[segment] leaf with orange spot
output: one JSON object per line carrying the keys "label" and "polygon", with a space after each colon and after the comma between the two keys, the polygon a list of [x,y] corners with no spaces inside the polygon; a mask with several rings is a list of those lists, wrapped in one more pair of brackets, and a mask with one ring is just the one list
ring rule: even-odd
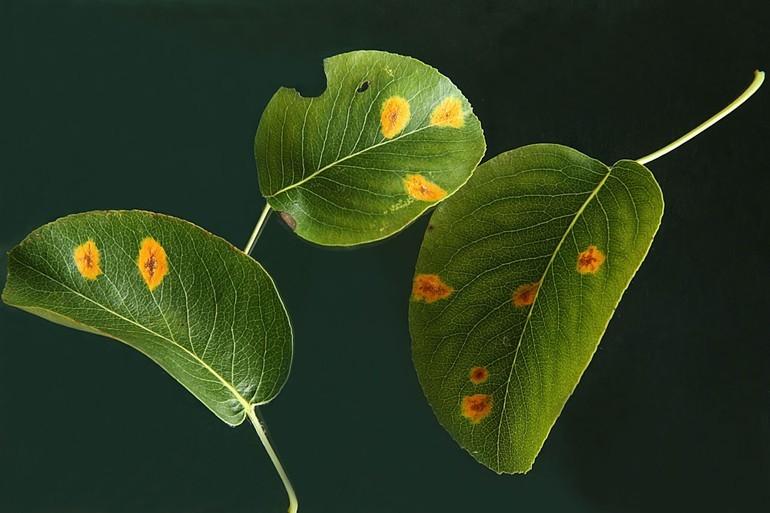
{"label": "leaf with orange spot", "polygon": [[62,325],[119,340],[149,356],[224,421],[232,426],[242,422],[248,409],[273,399],[288,377],[292,356],[292,336],[289,319],[274,284],[261,265],[224,240],[186,221],[159,214],[136,211],[107,211],[71,215],[37,229],[8,253],[8,279],[1,298],[8,304]]}
{"label": "leaf with orange spot", "polygon": [[101,264],[101,253],[93,240],[90,239],[76,247],[73,251],[73,257],[78,271],[84,279],[95,280],[98,276],[102,275]]}
{"label": "leaf with orange spot", "polygon": [[411,197],[419,201],[434,202],[438,201],[444,198],[447,194],[445,190],[436,184],[428,180],[421,175],[413,174],[408,174],[404,180],[404,185],[407,192]]}
{"label": "leaf with orange spot", "polygon": [[473,424],[478,424],[492,413],[493,403],[493,397],[487,394],[474,394],[469,396],[465,396],[461,403],[460,414]]}
{"label": "leaf with orange spot", "polygon": [[383,136],[387,139],[391,139],[401,133],[410,121],[411,117],[411,109],[408,100],[400,96],[392,96],[384,100],[382,104],[380,116],[380,130]]}
{"label": "leaf with orange spot", "polygon": [[604,253],[594,245],[589,245],[586,249],[578,254],[576,268],[578,273],[583,274],[593,274],[597,273],[603,264],[605,259]]}
{"label": "leaf with orange spot", "polygon": [[514,290],[512,299],[514,306],[521,308],[533,304],[539,288],[539,282],[529,283],[520,285]]}
{"label": "leaf with orange spot", "polygon": [[486,150],[480,123],[467,100],[449,79],[430,66],[412,58],[379,51],[357,51],[330,57],[323,62],[328,85],[322,95],[310,98],[302,97],[293,89],[282,88],[277,91],[264,111],[255,138],[255,153],[261,191],[272,208],[292,220],[291,226],[297,235],[314,243],[335,246],[350,246],[384,239],[400,231],[427,210],[459,189],[470,177]]}
{"label": "leaf with orange spot", "polygon": [[430,303],[447,298],[453,293],[454,289],[443,281],[439,275],[433,274],[420,274],[414,277],[412,292],[412,296],[415,301],[421,301]]}
{"label": "leaf with orange spot", "polygon": [[137,266],[142,277],[150,291],[155,290],[162,282],[168,272],[169,267],[165,250],[158,241],[151,237],[146,237],[141,241],[137,258]]}
{"label": "leaf with orange spot", "polygon": [[469,376],[469,380],[474,384],[481,384],[486,382],[489,377],[489,373],[486,367],[473,367],[470,371]]}
{"label": "leaf with orange spot", "polygon": [[435,126],[458,128],[463,127],[465,114],[463,110],[462,102],[457,98],[449,96],[445,98],[440,104],[435,107],[431,113],[431,124]]}
{"label": "leaf with orange spot", "polygon": [[452,294],[439,302],[410,301],[410,324],[414,362],[423,389],[441,424],[479,462],[498,472],[527,472],[590,360],[623,293],[647,253],[664,211],[661,192],[649,169],[633,161],[621,161],[610,167],[569,148],[542,143],[509,151],[481,165],[466,185],[437,207],[424,238],[416,268],[416,278],[437,274],[454,288]]}

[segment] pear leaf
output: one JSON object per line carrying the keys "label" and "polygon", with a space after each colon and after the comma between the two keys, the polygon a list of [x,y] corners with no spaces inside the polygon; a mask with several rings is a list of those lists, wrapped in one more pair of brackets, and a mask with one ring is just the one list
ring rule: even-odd
{"label": "pear leaf", "polygon": [[498,473],[527,472],[594,354],[609,321],[624,292],[648,252],[664,211],[661,190],[649,170],[635,161],[623,160],[611,167],[567,147],[550,144],[537,144],[509,151],[481,165],[466,185],[434,211],[416,264],[409,315],[414,362],[422,388],[440,423],[478,461]]}
{"label": "pear leaf", "polygon": [[160,214],[138,211],[103,211],[70,215],[37,229],[8,253],[8,278],[1,298],[8,304],[60,324],[122,341],[156,362],[228,425],[240,425],[251,407],[268,402],[277,395],[288,376],[292,358],[292,331],[287,313],[272,280],[261,265],[224,240],[188,222]]}
{"label": "pear leaf", "polygon": [[303,98],[294,89],[280,88],[263,111],[255,139],[255,153],[261,191],[269,203],[298,235],[318,245],[349,246],[383,239],[401,230],[428,209],[460,188],[468,179],[484,154],[485,142],[480,124],[467,100],[452,82],[433,68],[413,58],[377,51],[358,51],[330,57],[323,62],[328,87],[319,97]]}

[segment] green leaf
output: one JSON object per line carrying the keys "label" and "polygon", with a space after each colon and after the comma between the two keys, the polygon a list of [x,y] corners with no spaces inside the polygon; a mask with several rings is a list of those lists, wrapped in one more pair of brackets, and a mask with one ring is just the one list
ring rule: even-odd
{"label": "green leaf", "polygon": [[636,162],[623,160],[610,167],[569,148],[548,143],[511,150],[481,165],[465,187],[435,210],[419,255],[410,306],[410,329],[413,341],[413,357],[421,385],[439,421],[462,447],[481,463],[500,473],[527,472],[593,355],[622,294],[645,257],[664,212],[662,194],[650,171]]}
{"label": "green leaf", "polygon": [[415,59],[378,51],[357,51],[325,59],[324,65],[327,81],[327,90],[319,97],[305,98],[292,89],[280,88],[263,112],[255,140],[255,151],[261,191],[269,203],[302,238],[323,245],[349,246],[383,239],[399,231],[436,203],[454,192],[468,180],[484,153],[485,143],[480,124],[468,102],[457,87],[435,69]]}
{"label": "green leaf", "polygon": [[222,239],[186,221],[159,214],[137,211],[108,211],[70,215],[35,230],[8,254],[8,278],[2,298],[5,302],[56,323],[117,339],[140,351],[161,366],[227,424],[241,424],[250,406],[267,402],[277,395],[287,378],[292,358],[292,335],[288,316],[273,282],[261,265]]}

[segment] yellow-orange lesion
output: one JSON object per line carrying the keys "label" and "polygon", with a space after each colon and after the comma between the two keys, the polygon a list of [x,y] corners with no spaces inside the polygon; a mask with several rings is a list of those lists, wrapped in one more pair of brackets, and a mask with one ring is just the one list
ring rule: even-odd
{"label": "yellow-orange lesion", "polygon": [[412,298],[416,301],[422,301],[426,303],[431,303],[449,297],[454,291],[453,287],[447,284],[436,274],[418,274],[414,279],[412,293]]}
{"label": "yellow-orange lesion", "polygon": [[469,373],[469,379],[474,385],[482,384],[488,381],[489,377],[489,372],[487,368],[482,366],[476,366],[472,367]]}
{"label": "yellow-orange lesion", "polygon": [[90,280],[95,280],[99,276],[103,274],[101,267],[101,254],[95,242],[91,238],[84,243],[76,247],[73,251],[73,258],[78,271],[83,278]]}
{"label": "yellow-orange lesion", "polygon": [[446,197],[447,193],[444,189],[435,183],[430,181],[423,176],[418,174],[409,174],[404,179],[404,185],[405,189],[410,196],[420,201],[433,202],[438,201]]}
{"label": "yellow-orange lesion", "polygon": [[137,266],[144,281],[150,291],[155,290],[161,283],[168,272],[168,262],[165,250],[158,241],[151,237],[147,237],[141,241],[139,253],[137,259]]}
{"label": "yellow-orange lesion", "polygon": [[409,102],[404,98],[400,96],[391,96],[382,103],[380,122],[381,122],[381,133],[385,138],[390,139],[401,133],[410,121],[411,115]]}
{"label": "yellow-orange lesion", "polygon": [[461,415],[474,424],[479,423],[491,413],[493,404],[492,396],[487,394],[472,394],[474,395],[464,396],[461,404]]}
{"label": "yellow-orange lesion", "polygon": [[520,308],[531,305],[534,303],[540,285],[539,281],[520,285],[513,291],[512,300],[515,307]]}
{"label": "yellow-orange lesion", "polygon": [[431,114],[430,122],[432,126],[444,127],[461,128],[464,124],[464,119],[465,115],[463,111],[461,99],[451,96],[442,100],[433,110]]}
{"label": "yellow-orange lesion", "polygon": [[595,274],[602,266],[605,260],[605,254],[594,245],[589,245],[586,250],[583,251],[578,254],[576,267],[579,274]]}

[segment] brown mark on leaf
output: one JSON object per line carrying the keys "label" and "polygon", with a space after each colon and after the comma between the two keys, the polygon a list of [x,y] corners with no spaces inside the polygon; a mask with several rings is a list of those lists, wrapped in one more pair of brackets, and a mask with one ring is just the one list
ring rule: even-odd
{"label": "brown mark on leaf", "polygon": [[433,202],[443,199],[447,194],[445,190],[438,185],[428,180],[420,174],[409,174],[404,179],[404,186],[408,194],[412,197],[420,201]]}
{"label": "brown mark on leaf", "polygon": [[486,367],[480,366],[476,366],[471,368],[469,375],[469,379],[472,383],[477,385],[485,383],[489,377],[489,372]]}
{"label": "brown mark on leaf", "polygon": [[462,103],[459,98],[453,97],[447,97],[438,105],[434,109],[431,114],[431,125],[441,127],[461,128],[464,124],[464,114],[462,108]]}
{"label": "brown mark on leaf", "polygon": [[362,82],[362,83],[357,89],[356,91],[359,93],[362,93],[366,91],[369,87],[369,82],[370,81],[366,80]]}
{"label": "brown mark on leaf", "polygon": [[539,287],[539,282],[529,283],[520,285],[514,290],[512,298],[515,307],[520,308],[527,306],[532,305],[535,300]]}
{"label": "brown mark on leaf", "polygon": [[589,245],[587,249],[580,253],[577,258],[577,272],[584,275],[587,274],[595,274],[601,267],[605,260],[605,254],[594,245]]}
{"label": "brown mark on leaf", "polygon": [[73,258],[77,268],[82,277],[88,280],[94,280],[103,273],[100,266],[101,258],[101,253],[93,240],[91,239],[73,249]]}
{"label": "brown mark on leaf", "polygon": [[295,218],[292,216],[287,212],[280,212],[279,214],[281,218],[288,227],[293,231],[297,230],[296,229],[297,224]]}
{"label": "brown mark on leaf", "polygon": [[409,121],[411,116],[409,103],[405,98],[398,96],[393,96],[388,98],[383,102],[381,110],[381,133],[385,138],[390,139],[394,137],[404,130]]}
{"label": "brown mark on leaf", "polygon": [[463,397],[461,408],[461,412],[464,417],[474,424],[478,423],[489,415],[492,409],[492,396],[487,394],[476,394]]}
{"label": "brown mark on leaf", "polygon": [[423,301],[426,303],[431,303],[445,298],[449,296],[453,293],[454,289],[443,281],[437,274],[418,274],[414,279],[412,293],[412,298],[416,301]]}
{"label": "brown mark on leaf", "polygon": [[141,241],[139,253],[137,259],[137,266],[143,279],[150,291],[155,290],[161,283],[168,272],[168,265],[167,256],[165,250],[158,241],[151,237],[147,237]]}

